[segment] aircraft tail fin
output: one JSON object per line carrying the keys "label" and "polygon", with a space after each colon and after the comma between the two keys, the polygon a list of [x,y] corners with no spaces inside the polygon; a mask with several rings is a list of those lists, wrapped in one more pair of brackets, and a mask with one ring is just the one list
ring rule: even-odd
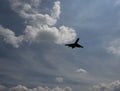
{"label": "aircraft tail fin", "polygon": [[79,39],[78,37],[75,43],[76,45],[77,43],[79,40]]}

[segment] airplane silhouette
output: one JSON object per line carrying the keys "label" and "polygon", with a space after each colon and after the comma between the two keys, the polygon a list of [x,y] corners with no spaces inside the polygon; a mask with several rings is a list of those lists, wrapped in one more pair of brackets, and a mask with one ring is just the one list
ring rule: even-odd
{"label": "airplane silhouette", "polygon": [[76,38],[78,39],[74,42],[76,43],[69,44],[65,44],[65,46],[72,47],[72,49],[76,47],[81,48],[83,48],[83,46],[79,44],[78,45],[79,38]]}

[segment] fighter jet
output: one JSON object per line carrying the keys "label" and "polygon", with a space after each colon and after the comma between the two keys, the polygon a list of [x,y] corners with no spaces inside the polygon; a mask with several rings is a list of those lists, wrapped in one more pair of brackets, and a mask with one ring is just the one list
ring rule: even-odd
{"label": "fighter jet", "polygon": [[76,43],[69,44],[65,44],[65,46],[72,47],[72,49],[76,47],[81,48],[83,48],[83,46],[79,44],[78,45],[79,38],[76,38],[78,39],[74,42]]}

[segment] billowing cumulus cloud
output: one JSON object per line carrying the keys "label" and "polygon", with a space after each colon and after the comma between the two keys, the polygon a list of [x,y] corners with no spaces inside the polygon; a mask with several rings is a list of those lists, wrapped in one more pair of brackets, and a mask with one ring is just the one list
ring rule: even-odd
{"label": "billowing cumulus cloud", "polygon": [[22,42],[36,42],[38,43],[42,41],[48,41],[60,44],[72,41],[76,36],[75,30],[69,27],[67,27],[63,25],[58,28],[54,26],[59,18],[61,12],[60,5],[60,1],[58,1],[54,2],[53,8],[51,10],[50,14],[44,14],[40,13],[40,8],[39,8],[41,1],[42,0],[9,0],[11,5],[12,10],[13,10],[17,13],[18,13],[20,17],[24,19],[26,23],[26,26],[22,35],[16,36],[14,32],[12,30],[8,29],[5,28],[1,26],[0,29],[0,35],[4,40],[7,43],[11,44],[15,47],[19,47]]}
{"label": "billowing cumulus cloud", "polygon": [[3,39],[6,43],[11,44],[15,47],[16,47],[16,48],[20,46],[18,45],[22,42],[20,41],[23,41],[23,36],[22,35],[20,36],[15,36],[15,33],[9,29],[6,29],[1,26],[0,27],[0,37],[1,35]]}
{"label": "billowing cumulus cloud", "polygon": [[116,55],[120,55],[120,39],[115,39],[117,40],[113,40],[110,44],[108,48],[105,48],[109,51],[108,52]]}
{"label": "billowing cumulus cloud", "polygon": [[104,83],[97,85],[94,86],[95,91],[120,91],[120,81],[118,80],[110,83],[104,84],[106,83]]}
{"label": "billowing cumulus cloud", "polygon": [[[58,87],[52,88],[52,89],[46,86],[47,87],[41,87],[41,86],[34,88],[29,88],[25,86],[21,85],[17,85],[17,86],[6,89],[9,91],[72,91],[72,90],[70,87],[66,87],[62,88]],[[0,85],[0,91],[5,91],[5,86]],[[1,86],[2,86],[2,87],[1,88]]]}
{"label": "billowing cumulus cloud", "polygon": [[39,7],[40,1],[42,0],[28,0],[30,1],[26,0],[20,0],[22,1],[18,0],[10,0],[11,6],[14,11],[18,13],[21,17],[25,19],[28,23],[29,24],[32,26],[37,26],[35,27],[39,26],[38,27],[41,25],[52,25],[56,24],[56,22],[59,17],[61,11],[60,10],[60,2],[58,1],[55,2],[53,8],[52,10],[51,8],[51,15],[47,14],[42,14],[38,12],[40,12]]}

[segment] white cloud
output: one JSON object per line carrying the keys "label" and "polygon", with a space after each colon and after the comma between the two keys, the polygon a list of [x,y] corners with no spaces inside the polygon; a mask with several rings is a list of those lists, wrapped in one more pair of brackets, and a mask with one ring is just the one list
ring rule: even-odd
{"label": "white cloud", "polygon": [[71,28],[64,26],[64,25],[59,27],[59,28],[54,27],[54,26],[59,18],[60,12],[61,14],[60,5],[60,1],[58,1],[54,2],[54,5],[52,9],[51,10],[51,14],[42,14],[38,11],[40,10],[39,7],[41,0],[9,0],[11,5],[11,8],[23,18],[25,19],[26,23],[27,24],[23,34],[19,36],[16,36],[14,32],[12,30],[3,28],[1,25],[0,30],[0,36],[2,36],[5,42],[11,44],[15,47],[19,47],[20,43],[24,42],[22,41],[29,42],[38,42],[36,43],[43,41],[52,41],[52,42],[60,44],[72,41],[76,36],[75,30]]}
{"label": "white cloud", "polygon": [[73,90],[69,87],[62,88],[58,87],[51,89],[51,91],[71,91]]}
{"label": "white cloud", "polygon": [[[28,88],[25,86],[21,85],[17,85],[17,86],[9,88],[8,87],[8,91],[71,91],[73,90],[69,87],[66,87],[62,88],[58,87],[52,88],[52,89],[48,87],[41,87],[41,86],[34,88]],[[5,88],[7,87],[0,85],[0,91],[5,91]]]}
{"label": "white cloud", "polygon": [[95,91],[104,91],[108,89],[108,86],[106,84],[102,83],[98,85],[94,85],[93,87]]}
{"label": "white cloud", "polygon": [[57,42],[58,43],[60,44],[69,42],[75,39],[76,35],[75,30],[71,28],[65,26],[61,26],[59,29],[58,37]]}
{"label": "white cloud", "polygon": [[64,77],[56,77],[56,81],[60,83],[62,83],[64,79],[62,78]]}
{"label": "white cloud", "polygon": [[75,71],[81,74],[85,74],[88,73],[85,69],[79,68],[81,69],[78,69]]}
{"label": "white cloud", "polygon": [[58,29],[55,27],[50,27],[47,25],[42,25],[44,26],[39,26],[41,27],[37,28],[33,26],[27,26],[25,31],[24,40],[27,41],[33,42],[31,41],[35,42],[46,41],[50,41],[60,44],[72,41],[76,36],[75,31],[74,33],[75,30],[71,28],[63,26],[62,26]]}
{"label": "white cloud", "polygon": [[96,91],[120,91],[120,81],[119,80],[109,83],[104,84],[106,83],[102,83],[98,85],[93,86],[95,90]]}
{"label": "white cloud", "polygon": [[55,2],[55,4],[53,8],[53,10],[51,14],[52,17],[55,18],[59,18],[60,12],[61,14],[60,7],[60,2]]}
{"label": "white cloud", "polygon": [[[18,85],[18,86],[10,88],[9,90],[12,91],[28,91],[30,90],[26,87],[21,85]],[[32,91],[32,90],[31,89],[31,91]]]}
{"label": "white cloud", "polygon": [[6,29],[1,26],[0,27],[0,35],[6,43],[11,44],[15,47],[18,48],[19,46],[19,45],[23,39],[23,36],[20,36],[16,37],[14,32],[9,29]]}
{"label": "white cloud", "polygon": [[72,91],[72,88],[70,87],[66,87],[65,86],[64,91]]}
{"label": "white cloud", "polygon": [[[65,26],[61,26],[59,29],[55,27],[52,26],[55,25],[57,21],[57,20],[59,17],[61,11],[60,10],[60,2],[58,1],[54,2],[54,4],[51,14],[51,16],[47,14],[43,14],[39,13],[37,5],[35,3],[36,7],[33,7],[32,3],[28,3],[27,6],[27,8],[22,8],[24,9],[20,10],[16,7],[24,7],[27,5],[22,2],[18,0],[16,1],[20,3],[19,5],[18,5],[11,0],[12,2],[12,4],[10,5],[14,6],[14,10],[19,13],[20,13],[21,16],[27,20],[29,25],[27,25],[25,31],[25,35],[23,36],[25,36],[24,40],[33,41],[44,40],[46,39],[47,40],[49,39],[53,41],[54,42],[58,43],[62,44],[60,43],[65,43],[70,41],[74,39],[76,36],[75,30],[71,28]],[[30,8],[28,10],[28,6],[32,8]],[[43,36],[41,35],[44,34]],[[27,40],[26,38],[27,36]],[[38,0],[37,1],[38,3]],[[28,13],[29,12],[31,13]],[[48,37],[45,37],[46,36]]]}
{"label": "white cloud", "polygon": [[115,39],[117,40],[114,40],[110,43],[108,48],[106,48],[108,52],[116,55],[120,55],[120,39]]}

